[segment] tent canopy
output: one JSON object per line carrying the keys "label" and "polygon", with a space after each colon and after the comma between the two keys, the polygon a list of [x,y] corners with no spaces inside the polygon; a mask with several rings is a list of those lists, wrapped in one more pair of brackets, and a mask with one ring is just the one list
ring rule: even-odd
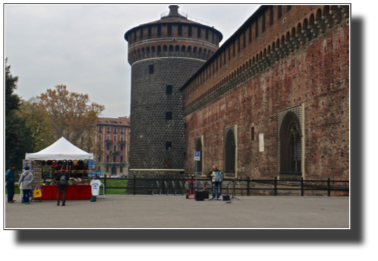
{"label": "tent canopy", "polygon": [[93,159],[93,153],[88,153],[82,150],[71,143],[63,137],[62,137],[54,143],[48,147],[38,152],[34,153],[26,153],[25,159],[30,160],[76,160]]}

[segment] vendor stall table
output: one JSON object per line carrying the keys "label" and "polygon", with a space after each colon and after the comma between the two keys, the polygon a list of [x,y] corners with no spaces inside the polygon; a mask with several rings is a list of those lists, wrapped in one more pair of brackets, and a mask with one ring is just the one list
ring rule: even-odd
{"label": "vendor stall table", "polygon": [[[69,185],[67,189],[66,198],[66,200],[85,199],[90,199],[92,194],[91,193],[91,185]],[[57,197],[58,189],[56,185],[42,185],[42,200],[57,200]],[[61,200],[63,197],[63,191],[61,194]]]}

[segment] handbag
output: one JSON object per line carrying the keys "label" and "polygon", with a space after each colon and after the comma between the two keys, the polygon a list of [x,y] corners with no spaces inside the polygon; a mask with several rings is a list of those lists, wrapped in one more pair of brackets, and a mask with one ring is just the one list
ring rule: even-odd
{"label": "handbag", "polygon": [[34,199],[39,198],[43,197],[42,196],[42,192],[40,186],[41,185],[37,185],[34,190],[33,193],[33,197]]}

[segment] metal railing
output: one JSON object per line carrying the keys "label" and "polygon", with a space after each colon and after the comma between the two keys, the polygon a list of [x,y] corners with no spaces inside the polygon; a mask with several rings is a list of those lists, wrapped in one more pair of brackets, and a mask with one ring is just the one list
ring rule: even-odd
{"label": "metal railing", "polygon": [[[275,196],[279,195],[279,192],[286,191],[299,191],[301,196],[305,196],[305,192],[312,191],[320,191],[327,192],[327,196],[331,196],[331,192],[342,192],[349,195],[349,181],[343,180],[332,180],[329,178],[326,180],[303,180],[303,178],[298,180],[278,180],[277,178],[271,179],[248,179],[223,179],[221,188],[226,195],[241,196],[251,196],[253,191],[262,192],[270,191]],[[186,194],[186,190],[188,179],[179,177],[175,178],[168,178],[164,177],[160,178],[138,178],[134,176],[130,178],[112,178],[112,180],[128,180],[128,184],[127,187],[112,187],[106,184],[106,183],[109,178],[104,177],[104,182],[106,189],[125,189],[125,193],[134,195],[139,194],[164,195],[182,195]],[[190,177],[189,182],[194,182],[194,188],[207,188],[210,192],[212,189],[212,185],[211,178],[207,179],[199,179],[195,181],[194,177]]]}
{"label": "metal railing", "polygon": [[[262,179],[253,179],[248,178],[244,179],[223,179],[221,184],[222,194],[237,196],[268,195],[287,195],[288,192],[295,192],[301,196],[305,196],[305,193],[311,191],[325,191],[327,196],[331,196],[332,192],[337,192],[334,194],[349,195],[349,181],[345,180],[332,180],[329,178],[326,180],[303,180],[303,178],[294,180]],[[100,179],[105,186],[105,195],[110,190],[124,190],[125,194],[134,195],[138,194],[151,195],[185,195],[187,192],[188,183],[193,182],[193,188],[206,188],[210,193],[212,190],[212,185],[211,178],[202,178],[195,181],[194,177],[189,178],[181,175],[176,177],[146,178],[137,178],[136,176],[121,178],[110,178],[105,176]],[[119,181],[125,179],[125,186],[111,186],[112,181]],[[51,180],[52,176],[42,176],[43,181],[46,185],[46,180]],[[81,179],[89,181],[85,177]]]}

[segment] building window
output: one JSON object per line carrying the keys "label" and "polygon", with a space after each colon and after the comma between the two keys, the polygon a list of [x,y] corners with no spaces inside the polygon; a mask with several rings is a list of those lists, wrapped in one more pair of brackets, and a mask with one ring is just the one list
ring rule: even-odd
{"label": "building window", "polygon": [[243,50],[246,46],[246,34],[244,31],[243,36]]}
{"label": "building window", "polygon": [[149,65],[149,74],[153,74],[154,72],[154,65]]}
{"label": "building window", "polygon": [[167,32],[168,36],[172,36],[172,27],[170,23],[167,27]]}
{"label": "building window", "polygon": [[200,153],[200,161],[198,161],[197,166],[197,171],[202,173],[202,160],[203,156],[202,149],[202,144],[201,137],[199,137],[195,139],[195,151],[199,151]]}
{"label": "building window", "polygon": [[206,29],[205,36],[206,40],[208,40],[208,35],[209,37],[208,30],[209,29]]}
{"label": "building window", "polygon": [[180,23],[178,26],[178,36],[182,36],[182,26]]}
{"label": "building window", "polygon": [[143,37],[143,28],[141,28],[140,33],[140,39],[144,38]]}
{"label": "building window", "polygon": [[256,139],[253,137],[255,137],[254,128],[253,126],[251,129],[251,139],[252,141]]}
{"label": "building window", "polygon": [[113,156],[113,162],[116,162],[116,156]]}
{"label": "building window", "polygon": [[107,127],[107,133],[110,133],[110,129],[111,128]]}
{"label": "building window", "polygon": [[120,158],[120,162],[123,162],[123,156],[121,154]]}
{"label": "building window", "polygon": [[99,127],[99,132],[102,133],[102,127]]}
{"label": "building window", "polygon": [[166,88],[166,94],[169,94],[167,95],[172,94],[172,85],[167,85]]}
{"label": "building window", "polygon": [[171,142],[166,142],[166,150],[171,150],[172,149],[172,145]]}
{"label": "building window", "polygon": [[115,134],[113,137],[113,141],[116,142],[117,138]]}
{"label": "building window", "polygon": [[188,29],[188,37],[191,37],[192,35],[192,28],[189,24]]}
{"label": "building window", "polygon": [[152,34],[151,30],[151,26],[149,26],[148,29],[148,38],[151,38],[151,34]]}
{"label": "building window", "polygon": [[277,15],[278,13],[278,18],[279,20],[282,16],[282,6],[278,6],[278,10]]}
{"label": "building window", "polygon": [[116,145],[113,146],[113,150],[115,153],[116,149]]}
{"label": "building window", "polygon": [[106,171],[108,174],[109,170],[109,166],[106,167]]}
{"label": "building window", "polygon": [[166,120],[171,120],[172,118],[172,112],[166,112]]}
{"label": "building window", "polygon": [[99,154],[98,159],[98,161],[101,161],[101,156]]}
{"label": "building window", "polygon": [[161,36],[161,25],[158,25],[157,30],[157,36]]}
{"label": "building window", "polygon": [[109,155],[106,156],[106,161],[109,162]]}
{"label": "building window", "polygon": [[116,134],[117,134],[117,128],[114,127],[113,129],[113,133]]}
{"label": "building window", "polygon": [[200,27],[196,27],[198,28],[197,31],[197,37],[200,38],[201,38],[201,28]]}
{"label": "building window", "polygon": [[101,136],[102,135],[98,136],[98,140],[101,141]]}
{"label": "building window", "polygon": [[238,49],[238,53],[240,53],[240,35],[237,40]]}
{"label": "building window", "polygon": [[287,11],[290,11],[291,9],[291,5],[288,5],[287,7]]}
{"label": "building window", "polygon": [[270,26],[274,25],[273,24],[274,16],[273,11],[273,7],[271,7],[270,10]]}
{"label": "building window", "polygon": [[225,130],[225,134],[224,153],[224,169],[226,173],[231,174],[235,174],[235,165],[236,159],[235,161],[236,151],[234,129],[233,127],[232,127]]}
{"label": "building window", "polygon": [[265,30],[265,11],[262,15],[262,32],[266,31]]}
{"label": "building window", "polygon": [[255,25],[255,36],[257,39],[258,35],[258,20],[257,18]]}
{"label": "building window", "polygon": [[109,151],[110,147],[111,146],[107,145],[107,151]]}
{"label": "building window", "polygon": [[120,151],[123,151],[123,145],[120,145]]}
{"label": "building window", "polygon": [[123,171],[123,167],[120,167],[120,173],[124,172]]}
{"label": "building window", "polygon": [[279,174],[294,175],[302,176],[302,146],[303,146],[302,142],[301,119],[303,113],[300,105],[285,111],[278,113],[279,126],[279,131],[278,136],[279,140],[278,144],[279,158]]}

